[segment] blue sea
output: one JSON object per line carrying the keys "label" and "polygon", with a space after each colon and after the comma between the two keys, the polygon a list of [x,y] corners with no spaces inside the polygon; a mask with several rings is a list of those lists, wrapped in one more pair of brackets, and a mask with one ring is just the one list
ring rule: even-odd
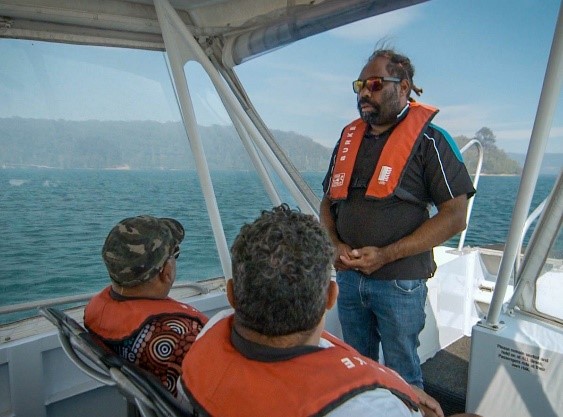
{"label": "blue sea", "polygon": [[[109,283],[100,253],[106,235],[116,222],[123,218],[145,213],[157,216],[173,217],[182,222],[187,232],[178,264],[178,282],[223,276],[196,172],[187,171],[121,171],[59,170],[46,169],[0,169],[0,298],[0,306],[50,298],[98,291]],[[481,177],[465,244],[473,246],[502,243],[506,238],[519,183],[519,177]],[[272,206],[255,172],[212,172],[212,180],[229,247],[242,224],[258,216],[261,210]],[[532,208],[536,206],[548,195],[556,177],[540,177]],[[317,194],[321,197],[321,183],[324,173],[304,173],[305,178]],[[295,207],[288,195],[283,198]],[[449,243],[457,245],[457,237]]]}

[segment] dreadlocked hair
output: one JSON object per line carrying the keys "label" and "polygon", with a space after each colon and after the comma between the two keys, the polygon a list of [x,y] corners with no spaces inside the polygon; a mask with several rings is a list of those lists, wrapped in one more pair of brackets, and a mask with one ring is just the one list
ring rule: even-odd
{"label": "dreadlocked hair", "polygon": [[[399,78],[408,80],[412,91],[419,97],[423,92],[422,88],[417,87],[414,83],[413,80],[415,69],[409,58],[394,51],[396,50],[385,48],[375,50],[369,58],[368,63],[379,57],[383,57],[388,59],[388,63],[386,68],[390,75]],[[415,101],[409,95],[409,101]]]}

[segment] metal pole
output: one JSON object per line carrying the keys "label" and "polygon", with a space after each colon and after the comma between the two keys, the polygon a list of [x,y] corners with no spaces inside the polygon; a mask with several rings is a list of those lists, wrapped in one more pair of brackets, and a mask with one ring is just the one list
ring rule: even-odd
{"label": "metal pole", "polygon": [[[186,59],[184,54],[188,51],[196,55],[202,53],[199,44],[191,37],[193,42],[183,43],[175,30],[182,33],[189,32],[167,0],[155,0],[155,6],[160,24],[167,54],[169,58],[176,91],[180,105],[180,110],[185,128],[194,157],[199,178],[214,236],[224,276],[228,279],[232,277],[231,259],[210,175],[209,170],[202,143],[197,127],[197,123],[183,67]],[[178,27],[178,19],[181,27]]]}
{"label": "metal pole", "polygon": [[505,294],[518,251],[521,232],[527,217],[533,195],[553,118],[560,92],[563,75],[562,63],[563,59],[563,9],[560,4],[559,14],[543,86],[522,176],[506,246],[499,270],[494,292],[485,326],[493,328],[498,328],[500,314]]}

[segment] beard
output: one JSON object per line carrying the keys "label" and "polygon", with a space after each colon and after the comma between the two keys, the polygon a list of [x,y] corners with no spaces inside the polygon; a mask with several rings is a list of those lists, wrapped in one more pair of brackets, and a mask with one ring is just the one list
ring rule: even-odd
{"label": "beard", "polygon": [[[395,88],[384,91],[381,98],[381,104],[373,102],[368,97],[363,97],[358,101],[357,105],[360,116],[364,122],[370,125],[375,125],[373,126],[393,124],[396,121],[397,115],[401,112],[402,108],[400,104],[398,92]],[[362,111],[361,107],[362,103],[366,103],[373,107],[368,111]]]}

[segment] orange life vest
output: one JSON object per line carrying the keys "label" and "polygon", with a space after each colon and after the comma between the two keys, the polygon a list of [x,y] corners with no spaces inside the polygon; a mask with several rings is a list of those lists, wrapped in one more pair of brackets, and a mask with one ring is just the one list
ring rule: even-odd
{"label": "orange life vest", "polygon": [[222,417],[252,417],[256,416],[283,417],[319,416],[327,413],[354,396],[379,387],[388,389],[412,409],[417,410],[418,398],[409,385],[393,371],[361,355],[356,350],[324,331],[322,337],[333,343],[334,347],[323,349],[280,361],[266,362],[248,359],[236,350],[230,340],[233,318],[230,316],[218,322],[197,340],[187,354],[182,366],[182,383],[185,391],[193,402],[211,416]]}
{"label": "orange life vest", "polygon": [[[117,302],[111,298],[110,293],[111,287],[107,287],[91,299],[84,312],[84,323],[86,328],[106,340],[118,341],[131,336],[150,318],[165,314],[180,314],[197,319],[203,324],[207,323],[207,318],[203,313],[188,305],[179,302],[168,297],[164,299],[136,299]],[[119,326],[115,326],[115,321],[119,321]]]}
{"label": "orange life vest", "polygon": [[[370,181],[365,196],[382,199],[392,195],[399,184],[406,166],[412,155],[416,144],[423,131],[438,112],[437,108],[416,102],[411,102],[409,111],[406,117],[395,127],[384,146],[373,175]],[[333,167],[328,195],[331,200],[342,200],[346,199],[356,159],[367,125],[362,119],[357,119],[344,128]]]}

